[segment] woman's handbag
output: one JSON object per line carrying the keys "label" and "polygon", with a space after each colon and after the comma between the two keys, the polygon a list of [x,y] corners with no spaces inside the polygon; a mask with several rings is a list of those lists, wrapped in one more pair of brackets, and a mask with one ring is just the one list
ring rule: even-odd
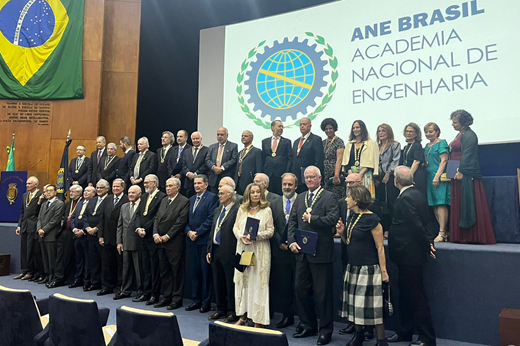
{"label": "woman's handbag", "polygon": [[388,282],[384,282],[382,287],[383,289],[383,307],[384,317],[388,317],[392,316],[394,311],[392,301],[391,303],[390,283]]}
{"label": "woman's handbag", "polygon": [[255,256],[253,252],[249,252],[243,251],[241,257],[239,264],[245,266],[255,266]]}
{"label": "woman's handbag", "polygon": [[446,173],[443,173],[440,177],[440,182],[450,182],[451,180],[451,179],[447,177]]}

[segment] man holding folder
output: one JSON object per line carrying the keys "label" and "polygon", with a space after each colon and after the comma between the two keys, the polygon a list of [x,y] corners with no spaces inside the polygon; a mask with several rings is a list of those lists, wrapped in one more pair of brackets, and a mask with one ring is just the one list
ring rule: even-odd
{"label": "man holding folder", "polygon": [[[333,236],[335,232],[334,227],[339,218],[339,211],[337,201],[333,194],[320,186],[321,180],[321,172],[316,166],[308,166],[304,172],[305,181],[308,191],[297,196],[290,214],[288,229],[288,242],[290,250],[296,254],[296,267],[295,288],[297,297],[302,306],[302,310],[300,318],[301,322],[293,337],[302,338],[314,335],[319,331],[318,345],[324,345],[329,344],[333,330],[333,278],[334,244]],[[315,306],[319,308],[315,312]],[[319,319],[319,327],[316,320]]]}

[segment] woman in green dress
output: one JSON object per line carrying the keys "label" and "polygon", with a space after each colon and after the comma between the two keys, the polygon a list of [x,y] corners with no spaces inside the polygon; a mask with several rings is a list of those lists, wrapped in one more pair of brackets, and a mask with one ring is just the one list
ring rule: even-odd
{"label": "woman in green dress", "polygon": [[427,197],[429,206],[433,207],[436,218],[439,224],[439,233],[433,241],[438,242],[447,241],[448,235],[447,229],[448,217],[448,208],[450,204],[451,194],[450,182],[441,182],[441,176],[445,171],[448,160],[449,152],[449,146],[446,140],[438,138],[441,132],[436,123],[430,122],[424,126],[425,135],[429,142],[424,149],[425,162],[427,178],[426,180],[427,186]]}

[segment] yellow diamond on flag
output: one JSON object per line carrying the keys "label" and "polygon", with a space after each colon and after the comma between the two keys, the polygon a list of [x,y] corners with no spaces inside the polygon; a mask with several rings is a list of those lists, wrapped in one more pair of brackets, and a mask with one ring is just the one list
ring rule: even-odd
{"label": "yellow diamond on flag", "polygon": [[67,11],[60,0],[0,0],[0,54],[13,75],[23,87],[36,74],[59,44],[69,22]]}

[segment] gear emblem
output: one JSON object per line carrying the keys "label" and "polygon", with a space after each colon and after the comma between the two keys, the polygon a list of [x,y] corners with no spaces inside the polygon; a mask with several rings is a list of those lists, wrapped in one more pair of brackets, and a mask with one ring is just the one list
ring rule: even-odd
{"label": "gear emblem", "polygon": [[248,103],[254,104],[253,110],[261,112],[261,117],[270,116],[271,121],[279,119],[284,123],[289,116],[296,121],[299,112],[305,116],[308,107],[316,106],[316,98],[323,96],[321,88],[327,86],[325,79],[329,72],[324,69],[327,62],[320,59],[324,52],[316,52],[316,44],[309,45],[307,39],[300,43],[295,37],[291,42],[286,37],[282,43],[275,41],[272,47],[266,47],[263,53],[256,55],[257,60],[250,64],[251,70],[245,73],[250,78],[243,83],[249,87],[244,92],[249,95]]}

